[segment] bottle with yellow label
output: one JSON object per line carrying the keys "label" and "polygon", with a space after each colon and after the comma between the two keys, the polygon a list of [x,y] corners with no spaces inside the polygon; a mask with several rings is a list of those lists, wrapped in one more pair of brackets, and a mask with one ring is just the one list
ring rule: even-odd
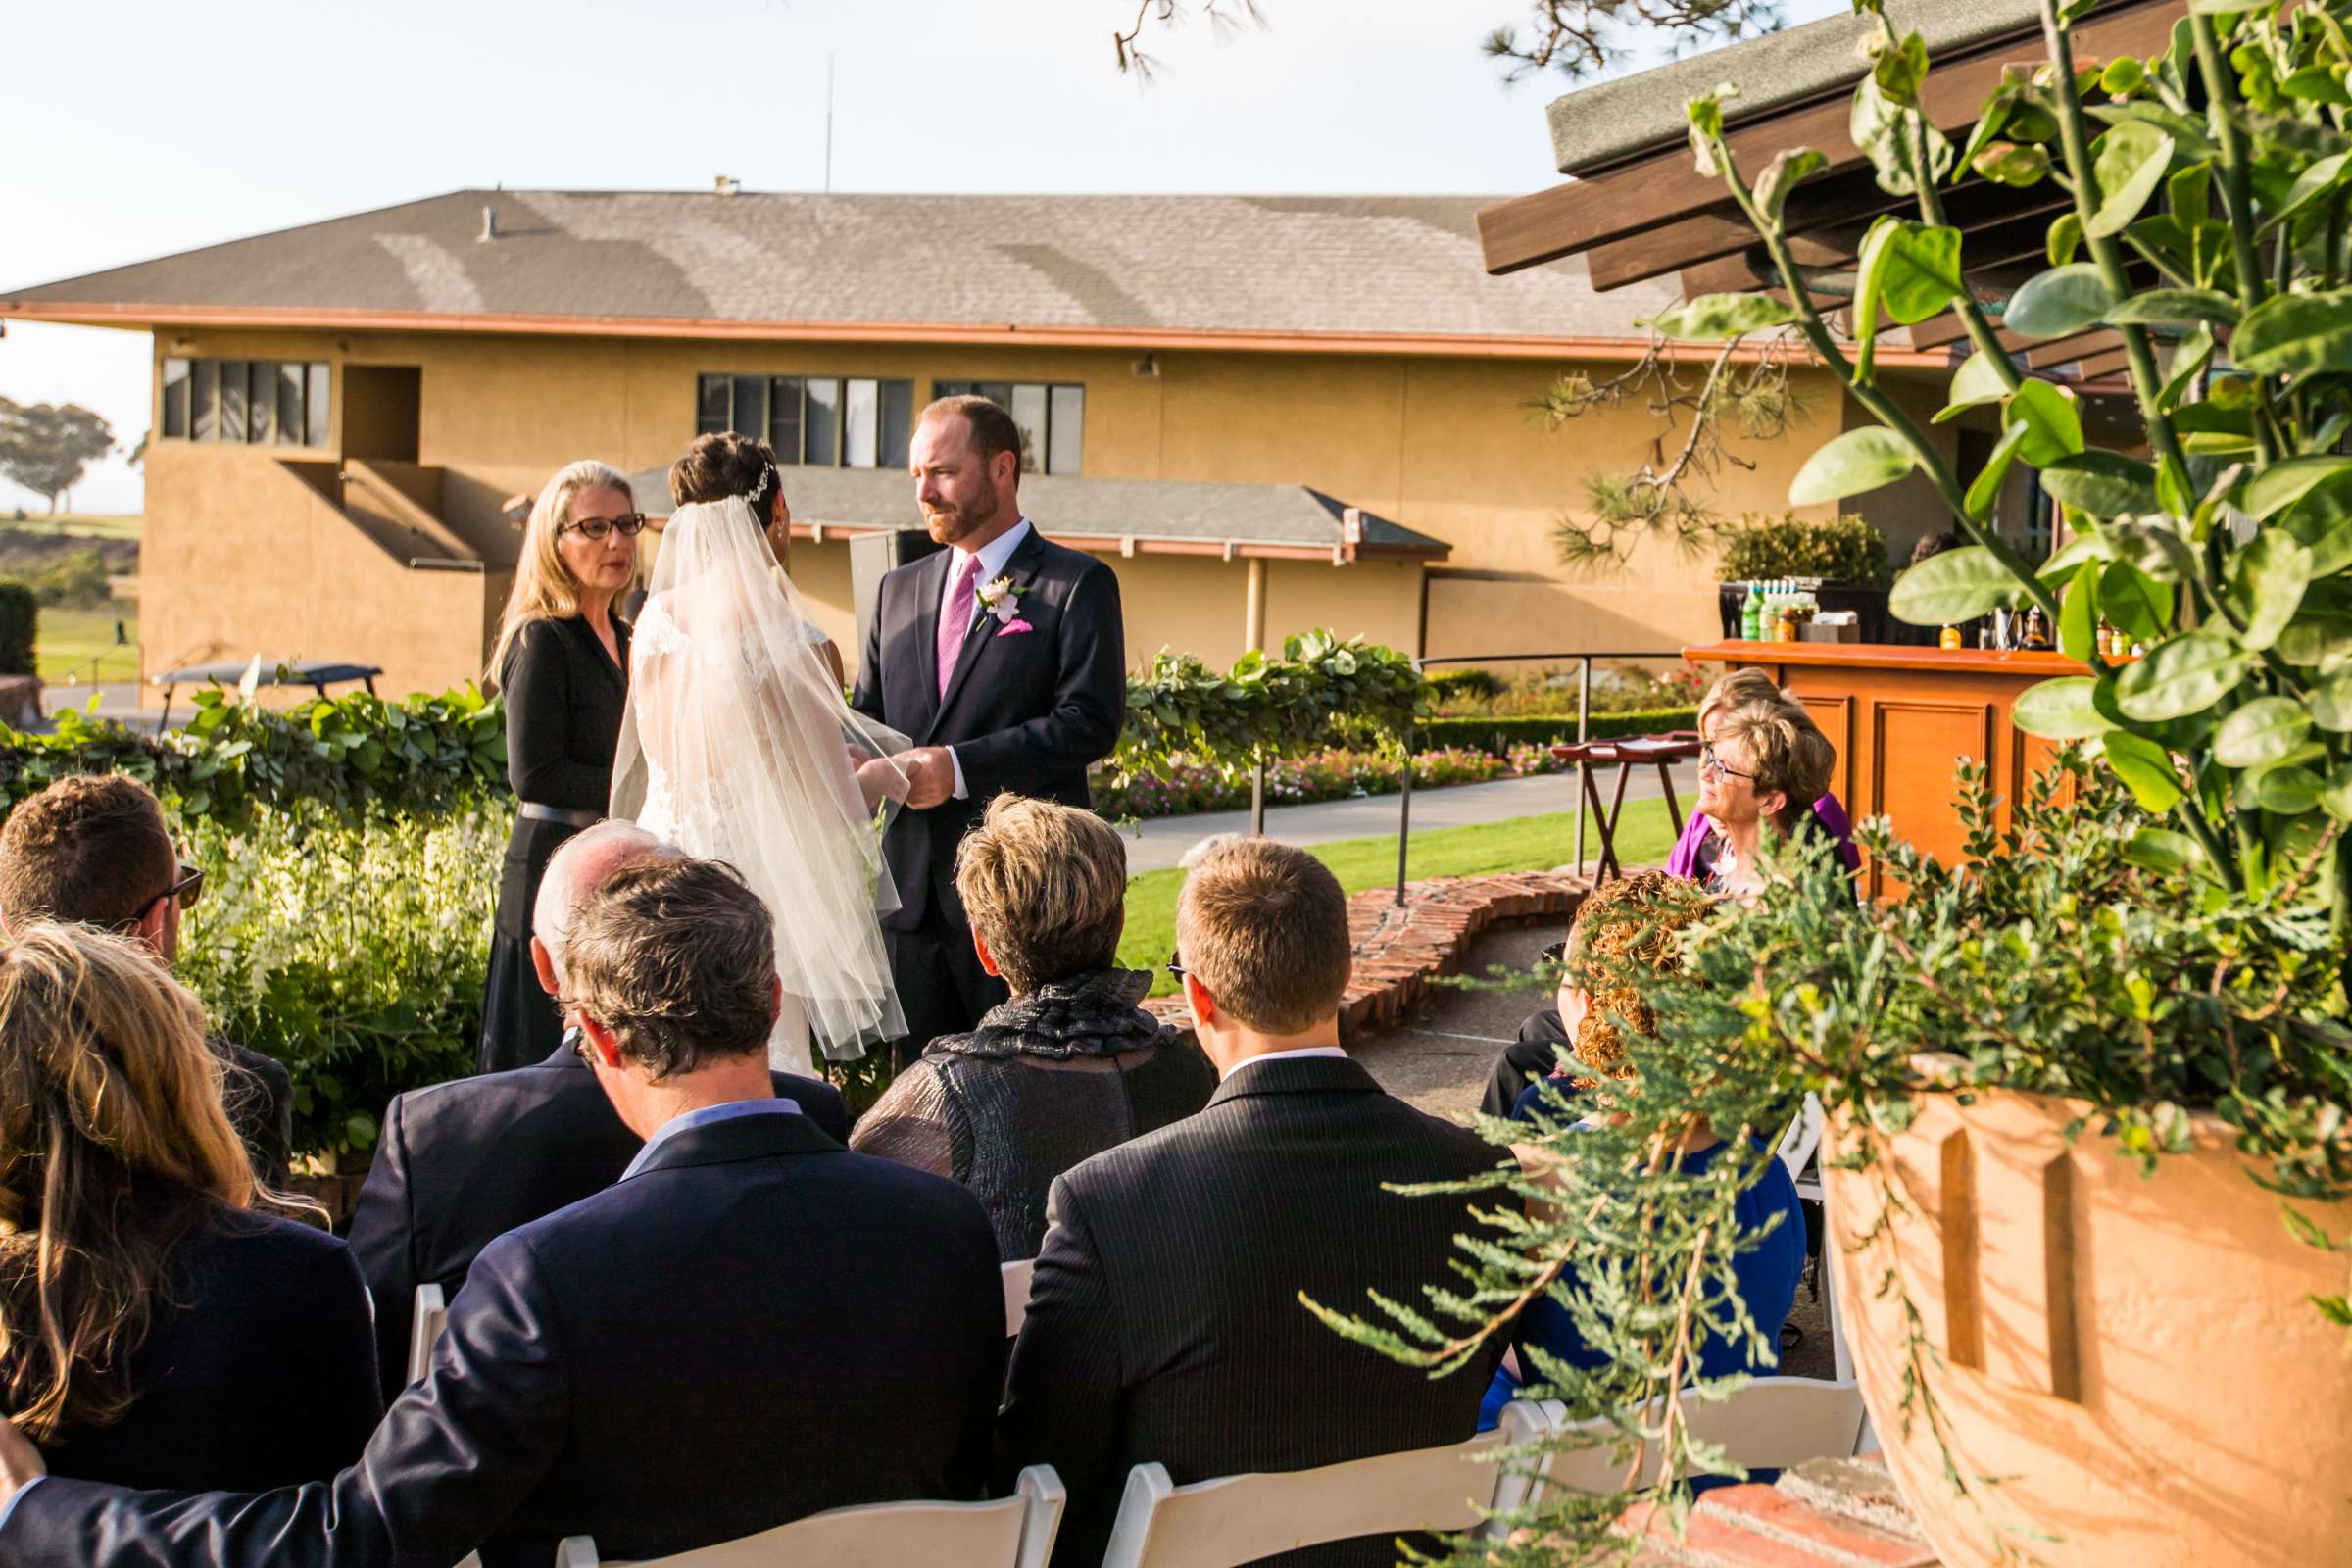
{"label": "bottle with yellow label", "polygon": [[1956,625],[1946,625],[1941,628],[1939,636],[1939,647],[1948,650],[1956,650],[1962,648],[1962,639],[1960,631]]}

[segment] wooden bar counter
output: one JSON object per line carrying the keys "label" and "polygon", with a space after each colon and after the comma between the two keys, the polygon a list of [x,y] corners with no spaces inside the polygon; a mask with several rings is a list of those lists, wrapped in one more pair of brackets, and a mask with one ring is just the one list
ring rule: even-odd
{"label": "wooden bar counter", "polygon": [[[1889,816],[1898,835],[1949,864],[1959,857],[1964,835],[1955,804],[1955,769],[1962,757],[1986,760],[2003,824],[2026,780],[2050,763],[2054,744],[2014,729],[2010,712],[2020,693],[2047,678],[2087,673],[2086,667],[2057,653],[1900,647],[1887,645],[1727,641],[1683,649],[1686,661],[1703,666],[1759,666],[1805,706],[1839,754],[1832,787],[1857,822],[1876,813]],[[1878,865],[1865,869],[1873,898],[1889,891]]]}

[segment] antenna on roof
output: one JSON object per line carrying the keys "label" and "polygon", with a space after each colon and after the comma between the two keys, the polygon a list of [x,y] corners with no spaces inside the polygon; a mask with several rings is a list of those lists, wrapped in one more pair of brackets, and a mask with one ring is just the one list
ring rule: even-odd
{"label": "antenna on roof", "polygon": [[832,165],[834,111],[834,56],[829,51],[827,63],[827,93],[825,130],[824,192],[829,195],[832,189]]}
{"label": "antenna on roof", "polygon": [[499,237],[497,229],[497,208],[493,205],[485,205],[482,209],[482,228],[477,237],[477,242],[493,242]]}

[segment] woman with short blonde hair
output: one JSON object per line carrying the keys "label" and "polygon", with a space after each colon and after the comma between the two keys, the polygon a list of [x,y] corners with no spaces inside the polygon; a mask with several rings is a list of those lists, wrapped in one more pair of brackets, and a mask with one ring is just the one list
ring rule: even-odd
{"label": "woman with short blonde hair", "polygon": [[583,460],[563,466],[545,484],[527,521],[522,548],[485,679],[504,697],[510,781],[520,804],[504,862],[476,1064],[486,1072],[537,1063],[559,1051],[563,1030],[557,1009],[538,982],[530,951],[531,913],[548,859],[561,843],[606,814],[627,688],[629,626],[613,612],[617,599],[638,581],[638,537],[646,523],[624,475],[602,462]]}
{"label": "woman with short blonde hair", "polygon": [[140,945],[88,926],[31,922],[0,949],[0,1412],[42,1447],[51,1474],[149,1489],[255,1491],[327,1478],[356,1458],[381,1412],[366,1289],[347,1247],[321,1230],[261,1212],[251,1164],[223,1107],[223,1064],[206,1043],[202,1006]]}
{"label": "woman with short blonde hair", "polygon": [[1698,809],[1715,823],[1725,842],[1706,886],[1715,892],[1752,895],[1764,885],[1757,859],[1765,823],[1784,839],[1792,837],[1803,823],[1813,820],[1811,806],[1826,791],[1835,755],[1817,729],[1784,703],[1754,703],[1729,710],[1718,720],[1701,761]]}
{"label": "woman with short blonde hair", "polygon": [[[1859,870],[1859,856],[1852,842],[1852,825],[1840,799],[1828,788],[1836,768],[1836,750],[1800,702],[1787,694],[1764,670],[1750,666],[1729,671],[1708,688],[1697,708],[1695,721],[1702,744],[1711,742],[1724,715],[1753,704],[1777,705],[1798,730],[1802,745],[1814,761],[1807,773],[1817,772],[1824,782],[1818,796],[1809,802],[1816,824],[1834,839],[1840,859],[1850,872]],[[1702,809],[1692,811],[1665,864],[1669,874],[1705,881],[1710,878],[1723,844],[1723,833]]]}
{"label": "woman with short blonde hair", "polygon": [[1116,831],[1092,812],[1042,800],[1000,794],[957,851],[956,881],[982,967],[1006,981],[1014,995],[983,1015],[975,1032],[935,1039],[856,1127],[851,1148],[952,1177],[981,1198],[1006,1261],[1035,1257],[1045,1235],[1047,1193],[1055,1177],[1089,1156],[1201,1109],[1214,1087],[1214,1071],[1195,1045],[1139,1007],[1153,976],[1117,967],[1127,879],[1125,849]]}

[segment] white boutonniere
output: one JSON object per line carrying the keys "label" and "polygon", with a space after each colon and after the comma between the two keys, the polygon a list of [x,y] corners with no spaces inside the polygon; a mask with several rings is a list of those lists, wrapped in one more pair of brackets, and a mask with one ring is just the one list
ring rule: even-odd
{"label": "white boutonniere", "polygon": [[1013,631],[1029,629],[1028,624],[1020,618],[1020,598],[1012,579],[1006,574],[975,588],[975,597],[979,607],[999,623],[999,637]]}

